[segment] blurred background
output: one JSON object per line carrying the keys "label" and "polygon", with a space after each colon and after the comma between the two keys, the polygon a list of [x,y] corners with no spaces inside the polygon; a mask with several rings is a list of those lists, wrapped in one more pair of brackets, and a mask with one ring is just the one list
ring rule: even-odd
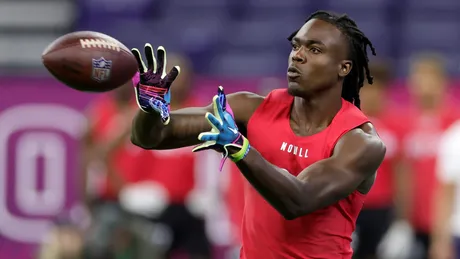
{"label": "blurred background", "polygon": [[286,38],[303,24],[312,12],[321,9],[349,14],[374,44],[378,57],[371,57],[371,72],[375,78],[374,86],[365,85],[361,93],[363,110],[372,120],[387,145],[387,155],[359,219],[353,242],[357,259],[386,258],[391,259],[420,258],[445,259],[454,258],[455,238],[460,232],[450,225],[455,209],[452,189],[458,181],[458,177],[440,178],[437,164],[438,144],[445,130],[460,117],[458,110],[460,59],[460,0],[282,0],[0,0],[0,259],[73,259],[214,258],[219,259],[238,258],[240,220],[243,209],[243,178],[229,162],[222,172],[218,171],[219,155],[209,152],[194,156],[188,148],[169,151],[144,151],[133,146],[129,140],[131,120],[136,109],[130,86],[107,94],[86,94],[69,89],[50,76],[41,64],[41,54],[47,45],[63,34],[78,30],[98,31],[116,38],[130,48],[142,48],[147,41],[154,46],[163,45],[168,51],[168,65],[181,65],[182,73],[173,85],[172,109],[209,103],[218,85],[223,85],[227,93],[242,90],[266,94],[272,89],[286,87],[285,76],[290,45]]}

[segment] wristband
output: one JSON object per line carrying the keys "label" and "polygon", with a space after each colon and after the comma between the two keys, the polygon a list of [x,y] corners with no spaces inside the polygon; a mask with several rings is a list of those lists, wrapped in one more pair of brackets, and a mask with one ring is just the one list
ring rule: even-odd
{"label": "wristband", "polygon": [[248,140],[243,136],[241,134],[241,136],[243,139],[243,143],[240,150],[237,152],[233,154],[230,154],[229,157],[235,163],[245,158],[247,155],[251,147]]}

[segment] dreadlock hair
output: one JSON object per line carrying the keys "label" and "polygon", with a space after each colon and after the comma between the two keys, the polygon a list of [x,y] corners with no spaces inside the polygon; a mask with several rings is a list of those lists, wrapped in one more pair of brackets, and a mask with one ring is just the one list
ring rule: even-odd
{"label": "dreadlock hair", "polygon": [[[349,58],[352,62],[352,69],[348,75],[344,79],[342,90],[342,97],[346,100],[352,103],[357,107],[360,108],[359,90],[364,86],[364,75],[370,85],[373,83],[373,78],[370,73],[369,66],[369,59],[367,53],[367,47],[369,46],[374,56],[377,54],[370,40],[366,37],[364,33],[358,29],[357,24],[350,18],[346,14],[340,15],[324,11],[317,11],[308,18],[305,23],[312,19],[317,19],[325,21],[337,27],[347,38],[349,45]],[[297,30],[287,38],[290,42],[299,30]]]}

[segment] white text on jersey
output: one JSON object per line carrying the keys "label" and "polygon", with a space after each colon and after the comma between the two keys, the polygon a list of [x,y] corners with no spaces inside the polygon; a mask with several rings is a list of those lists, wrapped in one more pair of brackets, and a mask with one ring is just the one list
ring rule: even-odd
{"label": "white text on jersey", "polygon": [[280,151],[281,150],[297,156],[305,158],[308,158],[308,149],[306,149],[290,144],[286,143],[288,142],[283,142],[281,145]]}

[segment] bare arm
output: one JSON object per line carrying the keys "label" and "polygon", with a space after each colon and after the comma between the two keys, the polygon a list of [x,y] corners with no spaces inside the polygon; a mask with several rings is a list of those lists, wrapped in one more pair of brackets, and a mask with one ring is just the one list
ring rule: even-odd
{"label": "bare arm", "polygon": [[460,124],[456,123],[449,129],[446,132],[442,138],[439,145],[437,160],[437,177],[440,184],[437,191],[434,204],[435,204],[433,221],[432,240],[430,250],[430,257],[436,259],[441,259],[454,258],[453,254],[452,231],[451,218],[454,212],[455,196],[458,187],[457,183],[459,174],[460,162],[458,158],[460,143]]}
{"label": "bare arm", "polygon": [[412,198],[411,173],[411,169],[407,161],[403,158],[399,158],[393,166],[394,192],[395,194],[394,201],[396,212],[396,218],[399,220],[409,220],[410,211]]}
{"label": "bare arm", "polygon": [[296,177],[285,170],[277,167],[265,160],[255,149],[251,149],[247,156],[237,164],[241,172],[266,200],[287,219],[293,219],[330,205],[346,197],[358,188],[363,182],[374,174],[384,158],[385,152],[385,146],[377,136],[371,124],[365,124],[362,128],[358,128],[347,133],[340,139],[335,148],[332,157],[325,159],[313,164],[305,169]]}
{"label": "bare arm", "polygon": [[80,198],[83,203],[88,203],[87,190],[88,171],[88,167],[90,159],[89,160],[91,149],[92,151],[93,140],[91,136],[91,129],[87,129],[83,136],[80,140],[79,157],[79,176],[80,174],[79,182],[79,186]]}
{"label": "bare arm", "polygon": [[408,158],[406,154],[405,145],[405,136],[401,135],[402,129],[397,130],[394,127],[393,131],[395,138],[393,144],[394,149],[393,150],[394,154],[390,159],[391,163],[393,190],[394,195],[393,198],[393,203],[395,210],[395,220],[399,221],[403,221],[408,223],[411,213],[412,193],[412,169]]}
{"label": "bare arm", "polygon": [[[131,139],[134,144],[145,149],[171,149],[200,144],[200,141],[196,138],[200,133],[209,131],[211,128],[205,118],[205,114],[212,111],[212,105],[204,107],[197,107],[180,109],[171,112],[171,118],[168,125],[163,125],[158,114],[154,113],[149,114],[141,111],[138,112],[134,119]],[[245,92],[239,92],[227,95],[227,99],[233,110],[236,121],[239,127],[246,127],[248,120],[264,98],[253,93]]]}
{"label": "bare arm", "polygon": [[451,216],[453,211],[455,192],[456,187],[454,183],[449,182],[447,183],[441,183],[438,189],[435,205],[436,205],[434,220],[434,224],[433,239],[434,243],[438,242],[448,244],[450,243],[451,233]]}

